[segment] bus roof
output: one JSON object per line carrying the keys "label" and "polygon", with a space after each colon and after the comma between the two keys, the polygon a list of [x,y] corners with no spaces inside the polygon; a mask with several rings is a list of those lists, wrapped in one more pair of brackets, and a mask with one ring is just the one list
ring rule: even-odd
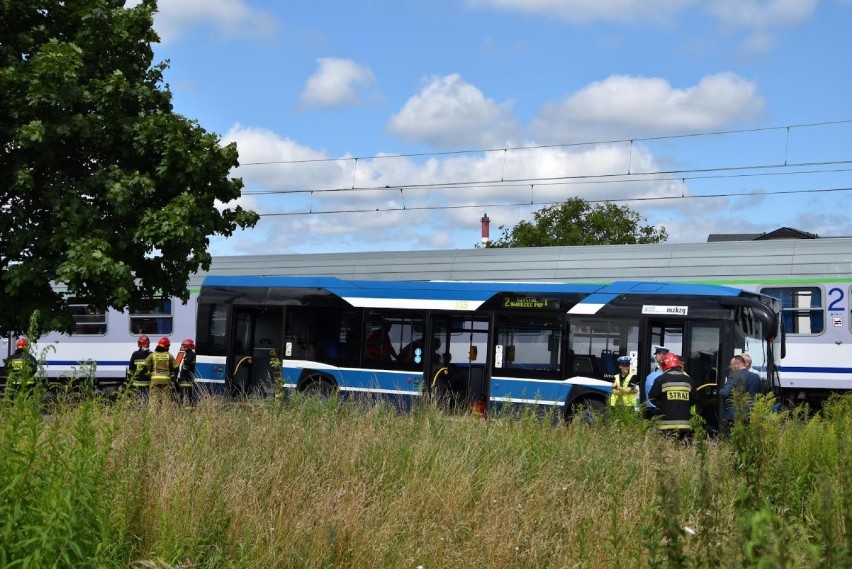
{"label": "bus roof", "polygon": [[390,281],[350,280],[327,276],[307,277],[232,275],[207,275],[202,282],[202,298],[208,288],[227,289],[248,288],[289,289],[294,291],[323,290],[340,298],[356,308],[404,308],[466,310],[475,310],[491,299],[501,294],[534,295],[576,295],[580,302],[569,312],[577,314],[594,314],[604,306],[622,295],[693,297],[719,297],[758,296],[733,287],[648,281],[617,281],[605,284],[585,283],[462,281]]}

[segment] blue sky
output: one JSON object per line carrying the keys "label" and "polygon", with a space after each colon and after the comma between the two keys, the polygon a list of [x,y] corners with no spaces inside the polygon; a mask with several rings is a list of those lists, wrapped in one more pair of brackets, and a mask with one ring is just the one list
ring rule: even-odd
{"label": "blue sky", "polygon": [[654,225],[666,227],[671,242],[704,242],[710,233],[765,232],[785,225],[825,236],[852,235],[852,68],[852,0],[366,0],[291,2],[265,0],[161,0],[155,26],[163,41],[155,47],[156,59],[171,61],[166,76],[177,111],[238,146],[241,165],[234,173],[246,182],[241,203],[264,216],[254,229],[212,243],[214,255],[471,248],[480,240],[480,217],[489,214],[492,238],[542,207],[574,196],[629,205]]}

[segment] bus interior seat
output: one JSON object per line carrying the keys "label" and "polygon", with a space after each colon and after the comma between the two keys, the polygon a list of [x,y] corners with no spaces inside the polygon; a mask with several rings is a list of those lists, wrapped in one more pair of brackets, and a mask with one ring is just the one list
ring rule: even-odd
{"label": "bus interior seat", "polygon": [[614,376],[618,373],[617,369],[616,360],[616,355],[612,351],[608,350],[603,350],[601,353],[601,362],[602,372],[607,376]]}

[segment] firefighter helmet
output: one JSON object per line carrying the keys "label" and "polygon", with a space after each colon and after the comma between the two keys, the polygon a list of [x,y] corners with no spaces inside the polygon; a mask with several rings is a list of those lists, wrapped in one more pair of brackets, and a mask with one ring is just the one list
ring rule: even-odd
{"label": "firefighter helmet", "polygon": [[180,346],[181,350],[184,351],[189,350],[193,350],[195,349],[195,345],[193,340],[188,338],[184,340],[183,340]]}
{"label": "firefighter helmet", "polygon": [[167,349],[169,349],[171,344],[169,338],[167,337],[162,337],[158,342],[157,346]]}
{"label": "firefighter helmet", "polygon": [[143,335],[138,338],[137,343],[139,348],[149,348],[150,346],[150,340],[148,336],[144,335]]}
{"label": "firefighter helmet", "polygon": [[29,343],[27,339],[25,338],[19,338],[16,343],[16,349],[26,349],[29,347]]}
{"label": "firefighter helmet", "polygon": [[661,367],[664,372],[676,367],[682,367],[682,364],[678,356],[672,352],[668,352],[662,357]]}

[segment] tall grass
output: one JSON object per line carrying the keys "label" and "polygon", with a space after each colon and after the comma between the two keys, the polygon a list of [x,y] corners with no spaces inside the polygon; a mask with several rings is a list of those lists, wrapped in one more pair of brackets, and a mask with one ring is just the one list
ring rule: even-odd
{"label": "tall grass", "polygon": [[749,424],[738,423],[727,440],[707,439],[701,430],[689,445],[662,437],[650,423],[629,415],[607,415],[590,425],[582,421],[556,426],[551,418],[528,413],[481,418],[445,414],[425,404],[403,415],[390,408],[299,397],[227,404],[205,398],[194,409],[152,408],[128,399],[109,405],[93,399],[51,406],[47,415],[40,397],[20,397],[0,404],[0,567],[173,567],[192,568],[325,567],[835,567],[852,565],[852,457],[849,452],[852,423],[852,398],[837,398],[815,417],[773,413],[771,398],[757,401]]}

